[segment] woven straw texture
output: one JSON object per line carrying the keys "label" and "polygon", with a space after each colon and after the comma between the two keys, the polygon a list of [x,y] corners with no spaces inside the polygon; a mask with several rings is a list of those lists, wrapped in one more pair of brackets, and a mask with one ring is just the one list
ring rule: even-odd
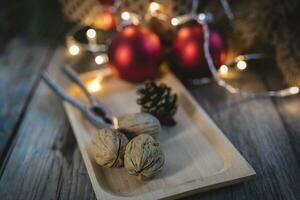
{"label": "woven straw texture", "polygon": [[[85,24],[90,24],[94,16],[101,12],[102,8],[101,3],[97,0],[63,0],[62,3],[63,3],[64,11],[67,17],[72,21],[77,22],[81,22]],[[170,17],[173,17],[187,13],[191,11],[192,4],[192,0],[160,0],[155,2],[161,3],[163,10],[164,14]],[[127,11],[135,13],[141,16],[145,14],[148,10],[149,4],[153,1],[149,0],[122,0],[118,3],[120,3],[120,11]]]}

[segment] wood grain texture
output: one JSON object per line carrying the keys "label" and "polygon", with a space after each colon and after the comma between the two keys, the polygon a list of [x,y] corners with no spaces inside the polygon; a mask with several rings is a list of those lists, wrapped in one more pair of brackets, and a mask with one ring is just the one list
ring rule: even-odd
{"label": "wood grain texture", "polygon": [[[25,115],[20,127],[14,148],[8,161],[0,181],[0,195],[1,199],[94,199],[94,194],[85,168],[72,133],[65,115],[60,101],[46,86],[43,82],[40,82]],[[56,77],[56,79],[60,79],[58,68],[64,61],[64,51],[58,50],[54,55],[48,67],[52,76]]]}
{"label": "wood grain texture", "polygon": [[[207,193],[200,198],[202,199],[295,199],[299,199],[299,190],[300,186],[299,177],[300,175],[299,158],[293,151],[286,128],[271,98],[253,98],[255,99],[244,98],[227,93],[217,86],[208,85],[194,88],[190,87],[190,91],[224,132],[229,139],[234,145],[250,163],[257,172],[257,177],[254,181],[245,183],[244,184]],[[259,74],[249,71],[245,74],[236,78],[242,88],[250,90],[262,90],[267,89]],[[292,98],[300,100],[299,95]],[[288,102],[289,98],[279,100]],[[195,197],[192,199],[197,199],[200,197]]]}
{"label": "wood grain texture", "polygon": [[[196,195],[184,199],[207,199],[211,200],[232,199],[244,200],[261,199],[299,199],[300,178],[299,137],[300,133],[299,124],[300,114],[299,110],[300,95],[287,98],[279,99],[264,98],[248,99],[228,94],[222,89],[217,86],[210,84],[196,87],[188,86],[189,89],[201,105],[234,145],[256,170],[257,176],[255,180],[245,183]],[[40,83],[36,92],[30,103],[17,134],[16,144],[0,179],[0,199],[96,199],[76,143],[60,102],[44,84]],[[279,82],[275,79],[272,83],[262,79],[259,73],[248,73],[237,78],[242,87],[246,89],[262,89]],[[61,56],[61,49],[53,58],[49,66],[52,75],[59,79],[56,66],[63,62]]]}
{"label": "wood grain texture", "polygon": [[34,45],[26,43],[22,40],[18,39],[13,39],[1,55],[0,60],[0,106],[0,157],[0,165],[7,146],[14,134],[18,126],[18,121],[25,109],[36,84],[39,78],[39,73],[48,57],[48,48],[42,45]]}
{"label": "wood grain texture", "polygon": [[[300,106],[299,95],[295,95],[297,96],[292,96],[288,98],[276,98],[272,99],[276,109],[278,112],[285,127],[290,144],[299,162],[300,162],[300,119],[299,115],[300,111]],[[263,79],[264,83],[265,83],[267,88],[271,90],[287,87],[281,73],[280,73],[278,69],[272,69],[264,67],[259,67],[258,73],[262,74],[264,78]]]}

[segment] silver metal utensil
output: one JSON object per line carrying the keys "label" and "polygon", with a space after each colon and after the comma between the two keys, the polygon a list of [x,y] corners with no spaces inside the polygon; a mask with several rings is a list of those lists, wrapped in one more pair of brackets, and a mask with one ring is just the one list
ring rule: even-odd
{"label": "silver metal utensil", "polygon": [[79,86],[84,93],[87,97],[90,102],[91,106],[91,108],[90,108],[93,112],[101,117],[108,123],[112,124],[113,122],[111,118],[110,119],[111,113],[111,111],[102,103],[94,96],[90,93],[84,84],[81,80],[76,72],[70,67],[65,66],[65,67],[62,68],[62,70],[67,77]]}
{"label": "silver metal utensil", "polygon": [[[115,117],[108,117],[106,113],[105,112],[105,116],[108,118],[106,119],[105,119],[94,112],[93,107],[88,107],[76,100],[70,96],[59,86],[50,78],[48,72],[43,72],[42,77],[45,83],[61,98],[75,107],[81,111],[81,112],[86,118],[88,120],[94,125],[100,128],[109,128],[113,127],[113,118]],[[103,108],[98,107],[103,111],[105,109]]]}

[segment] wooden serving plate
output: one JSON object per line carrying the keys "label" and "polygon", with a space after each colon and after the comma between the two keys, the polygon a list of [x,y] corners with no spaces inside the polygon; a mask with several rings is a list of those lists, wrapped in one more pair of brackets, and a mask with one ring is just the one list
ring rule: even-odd
{"label": "wooden serving plate", "polygon": [[[71,105],[64,103],[65,108],[75,135],[93,186],[97,199],[118,200],[122,199],[126,200],[151,199],[173,199],[224,186],[244,181],[256,175],[254,170],[229,141],[201,107],[173,74],[169,72],[162,77],[158,82],[164,82],[169,86],[178,94],[179,106],[175,118],[178,124],[173,127],[163,127],[158,137],[162,145],[165,156],[165,165],[162,171],[154,178],[145,182],[139,180],[134,176],[128,174],[124,168],[109,169],[97,165],[92,156],[90,150],[90,142],[92,134],[95,132],[96,128],[83,118],[81,114]],[[129,113],[138,112],[139,108],[136,102],[136,90],[139,85],[128,83],[113,77],[104,80],[102,84],[102,90],[94,94],[109,107],[116,116],[121,116]],[[81,101],[87,101],[80,91],[76,86],[72,85],[68,87],[69,93]],[[86,83],[103,73],[103,71],[96,71],[80,76]]]}

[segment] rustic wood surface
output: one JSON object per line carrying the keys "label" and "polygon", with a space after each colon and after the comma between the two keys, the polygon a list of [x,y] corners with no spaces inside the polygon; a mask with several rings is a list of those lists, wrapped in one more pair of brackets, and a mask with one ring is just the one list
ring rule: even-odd
{"label": "rustic wood surface", "polygon": [[12,138],[16,133],[19,126],[19,123],[35,89],[35,86],[38,82],[39,73],[45,65],[44,64],[47,60],[49,51],[45,46],[39,45],[32,46],[23,41],[24,40],[14,39],[5,47],[3,52],[0,56],[0,102],[1,107],[0,112],[0,163],[3,159],[2,155],[6,154],[7,148],[6,148],[10,143]]}
{"label": "rustic wood surface", "polygon": [[[5,149],[5,159],[1,161],[0,195],[1,199],[95,199],[94,193],[73,134],[60,101],[45,85],[40,79],[39,72],[45,68],[50,72],[51,76],[57,79],[61,79],[58,67],[65,62],[63,49],[50,50],[42,46],[30,45],[25,48],[20,47],[8,48],[1,54],[0,70],[1,82],[0,107],[1,111],[0,127],[13,138],[1,140],[2,149]],[[200,86],[187,86],[192,94],[234,145],[254,168],[258,176],[252,181],[196,195],[185,199],[300,199],[300,95],[281,99],[265,98],[256,98],[250,99],[232,95],[227,93],[213,83]],[[237,77],[243,88],[248,89],[262,90],[278,84],[282,81],[274,76],[270,78],[264,78],[263,72],[250,72]],[[23,65],[27,61],[21,59],[22,53],[15,57],[10,65],[12,70],[6,69],[7,64],[3,64],[4,57],[19,49],[25,54],[29,53],[32,57],[32,62],[27,62],[26,70],[16,65]]]}

